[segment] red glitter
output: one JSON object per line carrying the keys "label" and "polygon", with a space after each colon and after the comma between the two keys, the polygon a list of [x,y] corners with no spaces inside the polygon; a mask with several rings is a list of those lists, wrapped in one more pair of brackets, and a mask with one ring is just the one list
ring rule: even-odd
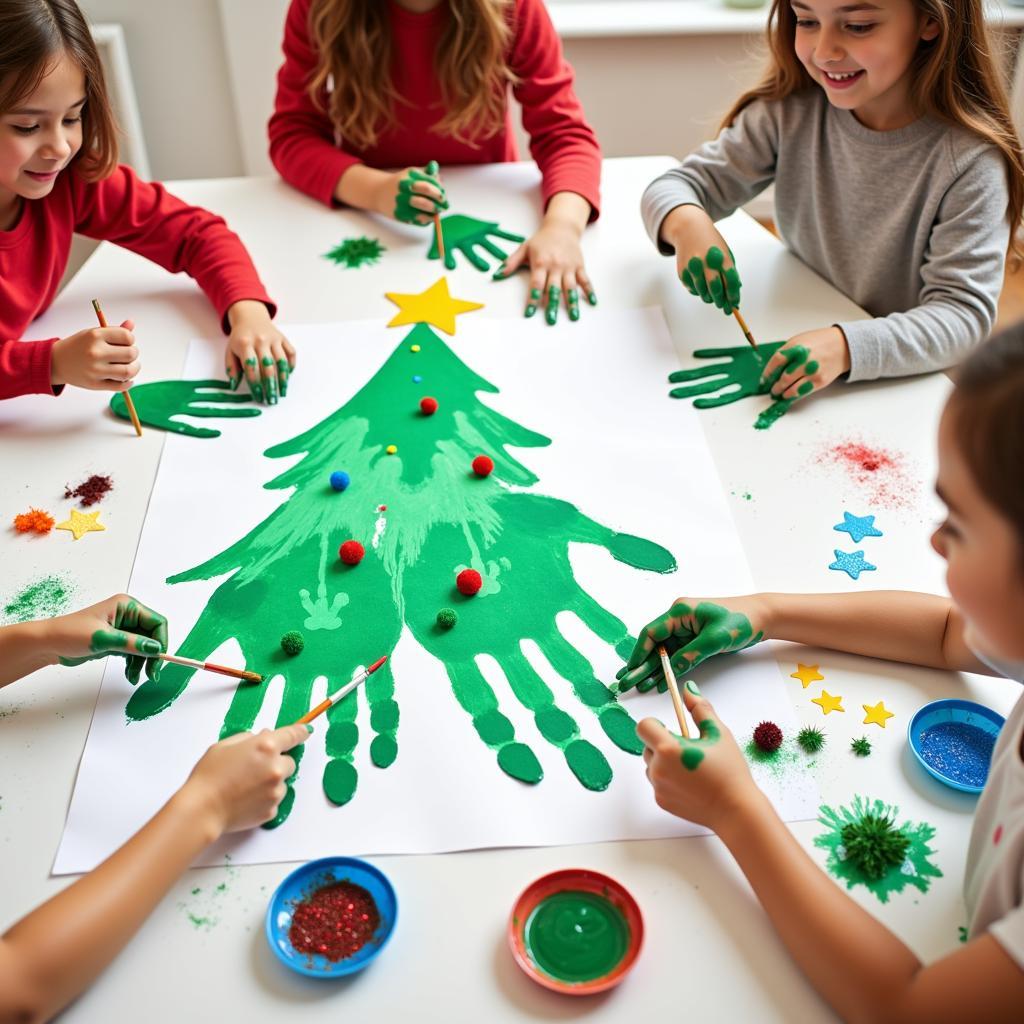
{"label": "red glitter", "polygon": [[488,477],[494,468],[494,462],[489,456],[481,454],[474,458],[472,465],[472,469],[475,474],[480,477]]}
{"label": "red glitter", "polygon": [[113,487],[112,477],[94,474],[74,489],[66,486],[64,499],[78,498],[82,507],[88,507],[99,502]]}
{"label": "red glitter", "polygon": [[431,416],[436,412],[439,406],[437,401],[435,398],[427,396],[421,399],[420,404],[420,408],[424,416]]}
{"label": "red glitter", "polygon": [[868,499],[873,505],[891,510],[911,508],[914,504],[920,484],[907,472],[905,456],[901,453],[871,446],[860,441],[851,440],[831,445],[820,453],[815,461],[819,464],[836,465],[843,469],[851,480],[865,492]]}
{"label": "red glitter", "polygon": [[365,550],[362,544],[355,540],[347,540],[339,547],[339,557],[346,565],[357,565],[363,558],[365,554]]}
{"label": "red glitter", "polygon": [[482,586],[482,578],[480,573],[473,569],[465,569],[457,575],[456,582],[456,586],[460,593],[466,596],[472,596],[479,592]]}
{"label": "red glitter", "polygon": [[779,749],[783,739],[783,734],[781,730],[775,723],[768,721],[763,721],[754,729],[753,736],[754,743],[763,751],[770,753]]}
{"label": "red glitter", "polygon": [[13,522],[16,530],[20,533],[32,532],[45,535],[51,531],[56,523],[54,517],[44,510],[32,508],[27,512],[16,515]]}
{"label": "red glitter", "polygon": [[373,898],[367,890],[353,883],[342,882],[323,886],[295,907],[288,937],[293,947],[300,953],[312,956],[321,955],[330,961],[335,962],[351,957],[370,941],[380,924],[380,914]]}

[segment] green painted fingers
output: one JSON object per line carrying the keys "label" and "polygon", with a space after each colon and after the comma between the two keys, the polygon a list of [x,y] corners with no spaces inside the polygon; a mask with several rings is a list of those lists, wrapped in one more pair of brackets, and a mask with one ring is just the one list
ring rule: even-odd
{"label": "green painted fingers", "polygon": [[570,321],[578,321],[580,316],[579,305],[579,292],[577,288],[570,288],[567,293],[567,305]]}
{"label": "green painted fingers", "polygon": [[[784,360],[768,375],[762,377],[761,385],[765,392],[770,391],[784,374],[795,371],[807,362],[810,354],[808,349],[802,345],[796,345],[782,349],[779,354]],[[814,361],[805,367],[805,371],[811,373],[816,372],[818,368],[818,362]],[[814,369],[809,368],[812,364]]]}
{"label": "green painted fingers", "polygon": [[290,368],[287,359],[279,359],[276,364],[281,397],[286,397],[290,372]]}
{"label": "green painted fingers", "polygon": [[704,409],[726,405],[744,398],[764,393],[767,389],[760,381],[764,366],[772,355],[786,343],[781,342],[761,343],[757,351],[748,345],[739,347],[702,349],[694,352],[695,358],[723,360],[708,365],[672,372],[668,379],[670,383],[687,385],[670,390],[670,396],[678,399],[695,398],[695,407]]}
{"label": "green painted fingers", "polygon": [[[478,270],[485,272],[490,271],[490,265],[477,250],[481,249],[502,263],[508,254],[491,240],[495,238],[517,243],[524,242],[524,237],[503,230],[496,222],[487,222],[463,215],[456,214],[442,218],[441,225],[445,251],[445,267],[449,270],[456,269],[455,252],[461,252],[464,258]],[[432,240],[427,258],[434,260],[439,258],[436,236]]]}
{"label": "green painted fingers", "polygon": [[110,626],[93,631],[88,646],[93,653],[79,657],[58,659],[62,665],[73,666],[110,655],[120,655],[126,657],[126,676],[133,685],[138,683],[144,667],[149,680],[158,680],[163,663],[152,657],[166,651],[168,642],[167,621],[165,617],[137,601],[131,598],[117,602]]}
{"label": "green painted fingers", "polygon": [[[701,298],[706,303],[715,305],[725,313],[731,316],[733,309],[739,307],[740,301],[741,281],[735,265],[725,268],[725,256],[719,247],[713,245],[708,250],[703,260],[697,256],[691,257],[679,278],[690,293]],[[731,251],[729,257],[732,262]]]}
{"label": "green painted fingers", "polygon": [[[157,381],[134,386],[131,392],[140,420],[148,426],[196,438],[216,438],[222,431],[194,426],[177,418],[183,416],[202,418],[246,418],[260,415],[260,410],[251,406],[251,396],[231,392],[229,383],[222,380]],[[114,414],[127,421],[129,417],[123,394],[117,393],[110,399],[110,407]]]}
{"label": "green painted fingers", "polygon": [[718,743],[721,738],[721,733],[716,722],[711,719],[705,719],[696,723],[700,734],[698,739],[685,738],[679,737],[680,748],[680,759],[685,768],[692,771],[697,769],[703,760],[707,749]]}
{"label": "green painted fingers", "polygon": [[279,397],[278,390],[278,382],[275,363],[273,359],[268,356],[264,356],[261,361],[263,382],[268,405],[276,405]]}
{"label": "green painted fingers", "polygon": [[524,314],[525,318],[530,318],[536,313],[541,297],[541,290],[538,288],[531,288],[528,301]]}
{"label": "green painted fingers", "polygon": [[642,692],[657,686],[660,692],[666,689],[657,650],[658,644],[664,644],[669,652],[671,664],[677,675],[685,674],[709,658],[721,654],[735,653],[763,640],[763,633],[755,630],[746,615],[715,603],[704,601],[693,605],[685,601],[678,601],[662,616],[647,624],[642,631],[625,665],[617,674],[620,690],[625,691],[635,686]]}
{"label": "green painted fingers", "polygon": [[[438,176],[439,168],[435,161],[431,161],[422,171],[417,168],[411,168],[405,176],[399,180],[395,199],[394,218],[400,222],[421,225],[427,225],[435,213],[448,209],[448,203],[444,188]],[[440,191],[442,197],[438,199],[418,191],[415,186],[420,183],[425,183],[434,187]],[[435,209],[429,213],[411,205],[414,198],[424,199],[434,204]]]}
{"label": "green painted fingers", "polygon": [[561,288],[555,285],[551,285],[548,289],[548,294],[545,315],[546,322],[550,325],[554,325],[557,320],[559,304],[561,299]]}

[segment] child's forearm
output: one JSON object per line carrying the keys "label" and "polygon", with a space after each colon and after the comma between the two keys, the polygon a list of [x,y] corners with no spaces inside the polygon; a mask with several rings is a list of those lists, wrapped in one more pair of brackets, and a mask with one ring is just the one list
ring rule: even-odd
{"label": "child's forearm", "polygon": [[57,655],[47,648],[45,637],[45,622],[27,622],[0,627],[0,687],[30,674],[48,665],[57,664]]}
{"label": "child's forearm", "polygon": [[552,222],[556,221],[567,224],[575,228],[581,235],[589,222],[592,208],[588,200],[577,193],[569,191],[565,191],[552,194],[545,211],[544,218],[545,222]]}
{"label": "child's forearm", "polygon": [[27,1019],[48,1019],[83,991],[124,947],[171,886],[202,849],[220,835],[221,828],[215,810],[202,795],[185,785],[140,831],[97,868],[12,926],[0,941],[5,966],[17,983],[17,1007],[5,1005],[4,985],[0,984],[0,1018],[17,1008],[28,1014]]}
{"label": "child's forearm", "polygon": [[335,186],[334,196],[339,202],[352,207],[388,215],[392,211],[380,209],[380,194],[382,186],[390,177],[389,173],[361,164],[354,164],[345,170]]}

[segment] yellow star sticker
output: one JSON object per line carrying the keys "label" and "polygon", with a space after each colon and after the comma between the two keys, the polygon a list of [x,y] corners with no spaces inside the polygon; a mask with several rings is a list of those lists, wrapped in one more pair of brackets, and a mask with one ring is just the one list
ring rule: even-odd
{"label": "yellow star sticker", "polygon": [[417,294],[385,293],[387,298],[398,306],[400,310],[386,326],[393,327],[423,323],[432,325],[450,335],[454,335],[456,330],[455,315],[483,308],[483,304],[455,298],[450,295],[446,276],[442,277],[425,291]]}
{"label": "yellow star sticker", "polygon": [[104,531],[107,527],[97,521],[101,511],[86,514],[74,509],[70,513],[71,518],[63,523],[57,524],[56,529],[70,531],[73,535],[75,541],[79,540],[87,532]]}
{"label": "yellow star sticker", "polygon": [[809,686],[811,682],[823,680],[825,677],[819,673],[817,664],[808,666],[798,662],[798,670],[790,675],[790,678],[798,679],[802,683],[802,687],[805,689]]}
{"label": "yellow star sticker", "polygon": [[812,703],[818,704],[825,715],[833,711],[845,712],[845,710],[841,705],[842,696],[833,696],[823,689],[820,697],[812,700]]}
{"label": "yellow star sticker", "polygon": [[876,705],[872,706],[864,704],[862,706],[866,714],[863,724],[876,724],[885,729],[887,719],[895,716],[894,713],[887,710],[884,705],[884,701],[879,701]]}

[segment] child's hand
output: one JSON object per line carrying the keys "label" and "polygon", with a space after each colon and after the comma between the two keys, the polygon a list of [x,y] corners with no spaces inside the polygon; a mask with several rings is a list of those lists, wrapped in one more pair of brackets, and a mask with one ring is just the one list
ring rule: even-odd
{"label": "child's hand", "polygon": [[224,833],[252,828],[272,819],[287,791],[285,782],[296,770],[295,760],[286,752],[305,742],[313,728],[306,725],[291,725],[272,730],[264,730],[257,734],[247,733],[236,734],[211,746],[194,767],[183,789],[195,795],[210,814],[214,838]]}
{"label": "child's hand", "polygon": [[676,676],[684,675],[710,657],[721,654],[733,653],[753,645],[766,637],[768,614],[761,594],[741,597],[700,601],[680,597],[667,612],[644,627],[626,664],[617,674],[620,692],[635,686],[643,693],[656,685],[661,693],[666,689],[657,648],[661,644],[665,645]]}
{"label": "child's hand", "polygon": [[760,381],[762,387],[769,389],[774,398],[791,402],[820,390],[832,383],[839,375],[850,370],[850,355],[846,337],[838,326],[814,330],[796,335],[783,347],[775,352],[767,362]]}
{"label": "child's hand", "polygon": [[59,340],[53,345],[51,359],[51,382],[52,386],[71,385],[88,389],[122,392],[128,390],[141,368],[139,353],[134,341],[134,323],[127,319],[118,327],[93,327]]}
{"label": "child's hand", "polygon": [[645,743],[644,759],[657,804],[670,813],[714,830],[748,800],[758,792],[746,762],[730,730],[721,723],[710,703],[700,696],[695,683],[690,681],[681,689],[684,701],[700,731],[699,739],[678,738],[654,718],[643,719],[637,726],[637,736]]}
{"label": "child's hand", "polygon": [[227,315],[231,328],[225,355],[225,368],[232,390],[237,388],[244,374],[254,399],[272,405],[277,404],[278,398],[286,396],[289,376],[294,369],[296,361],[295,349],[273,323],[266,307],[261,301],[241,300],[229,307]]}
{"label": "child's hand", "polygon": [[728,316],[740,305],[741,282],[731,251],[722,235],[718,232],[709,216],[698,206],[686,205],[674,208],[665,218],[660,232],[662,239],[675,248],[678,275],[687,290],[709,304],[713,303]]}
{"label": "child's hand", "polygon": [[412,167],[392,173],[383,178],[378,188],[376,208],[381,214],[393,217],[396,221],[424,226],[431,222],[435,214],[447,210],[449,206],[444,188],[439,179],[439,168],[436,161],[430,161],[423,169]]}
{"label": "child's hand", "polygon": [[73,666],[113,654],[127,657],[126,675],[133,685],[138,683],[144,665],[148,679],[158,680],[162,663],[157,658],[140,656],[133,651],[152,656],[166,651],[168,639],[166,618],[128,595],[120,594],[87,608],[42,623],[47,645],[62,665]]}

